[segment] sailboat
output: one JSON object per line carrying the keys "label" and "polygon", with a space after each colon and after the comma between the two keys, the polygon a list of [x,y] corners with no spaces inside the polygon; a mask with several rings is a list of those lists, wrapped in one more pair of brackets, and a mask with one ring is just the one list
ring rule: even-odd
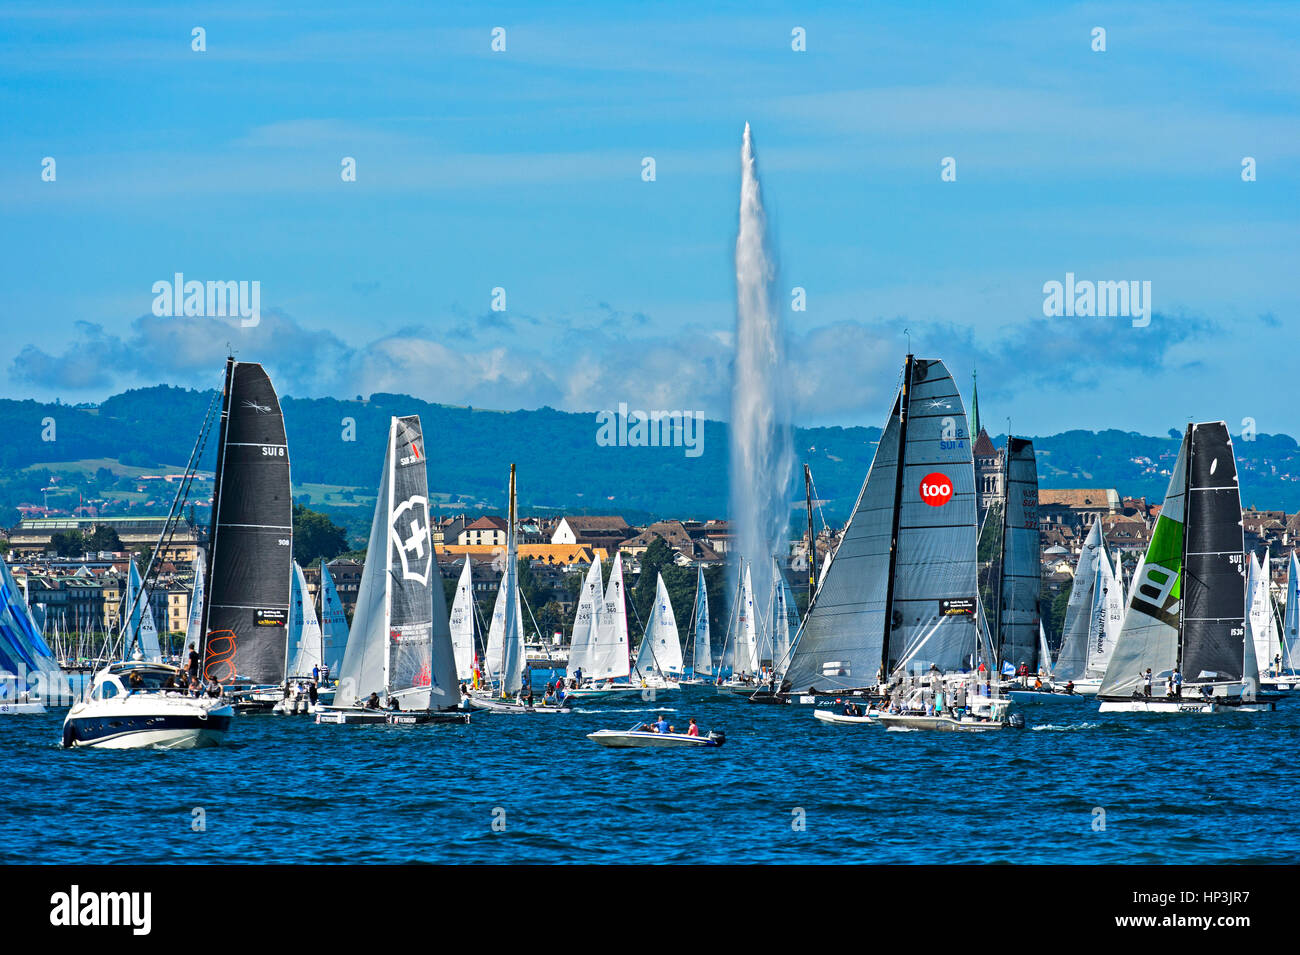
{"label": "sailboat", "polygon": [[145,589],[134,559],[128,561],[127,581],[119,616],[120,637],[123,647],[123,658],[141,660],[149,662],[162,662],[162,654],[148,593]]}
{"label": "sailboat", "polygon": [[60,679],[58,662],[35,623],[28,604],[4,560],[0,555],[0,714],[39,713],[45,711],[46,694]]}
{"label": "sailboat", "polygon": [[275,702],[272,711],[281,715],[314,713],[319,694],[313,672],[319,674],[324,658],[323,632],[313,604],[309,597],[305,576],[301,566],[295,561],[293,565],[294,575],[292,583],[284,686],[281,699]]}
{"label": "sailboat", "polygon": [[749,697],[763,685],[763,670],[760,654],[759,627],[753,592],[752,577],[749,564],[745,563],[738,577],[737,594],[733,618],[735,622],[734,631],[730,626],[723,650],[723,669],[730,669],[730,675],[725,679],[719,678],[715,684],[725,692]]}
{"label": "sailboat", "polygon": [[292,582],[292,506],[289,457],[283,417],[276,392],[262,365],[228,359],[221,411],[207,578],[203,587],[201,671],[205,678],[254,686],[278,686],[284,678],[288,615]]}
{"label": "sailboat", "polygon": [[575,664],[571,654],[567,670],[579,681],[578,687],[569,689],[568,695],[577,700],[591,700],[641,694],[649,690],[630,680],[632,673],[622,560],[621,553],[615,553],[603,600],[597,600],[590,618],[589,630],[580,663]]}
{"label": "sailboat", "polygon": [[693,609],[693,631],[691,639],[692,657],[690,672],[691,676],[682,678],[679,682],[683,685],[697,685],[713,682],[713,671],[708,599],[703,564],[698,564],[697,569],[697,586]]}
{"label": "sailboat", "polygon": [[1300,685],[1300,559],[1294,549],[1289,557],[1286,595],[1283,615],[1280,672],[1273,675],[1271,683],[1279,689],[1294,689]]}
{"label": "sailboat", "polygon": [[456,664],[457,678],[463,682],[473,680],[475,669],[475,605],[473,592],[471,559],[467,554],[457,585],[456,594],[453,601],[449,622]]}
{"label": "sailboat", "polygon": [[1041,585],[1041,562],[1038,511],[1038,486],[1034,448],[1030,440],[1008,436],[1004,460],[1005,507],[1000,508],[1001,528],[1001,549],[993,631],[996,636],[995,657],[1000,672],[1002,663],[1007,662],[1030,673],[1036,672],[1038,651],[1036,643],[1040,620],[1038,602]]}
{"label": "sailboat", "polygon": [[[491,712],[521,715],[545,715],[571,712],[567,706],[546,701],[534,702],[526,662],[518,573],[518,559],[515,467],[512,463],[510,472],[507,541],[504,570],[486,654],[489,676],[494,686],[470,692],[465,705]],[[498,628],[497,611],[501,616]]]}
{"label": "sailboat", "polygon": [[1245,598],[1244,547],[1237,473],[1231,439],[1225,422],[1188,424],[1147,552],[1145,562],[1099,691],[1102,712],[1193,713],[1273,709],[1274,703],[1255,700],[1253,683],[1245,680],[1247,606]]}
{"label": "sailboat", "polygon": [[335,706],[317,708],[317,724],[468,722],[468,714],[459,708],[461,699],[443,590],[436,563],[430,531],[425,445],[419,416],[391,417],[382,474],[354,618],[339,676]]}
{"label": "sailboat", "polygon": [[973,458],[962,400],[944,363],[907,356],[901,385],[866,479],[837,549],[824,566],[824,577],[802,622],[783,679],[783,690],[811,703],[818,694],[875,693],[908,673],[957,672],[975,656],[978,643],[976,561],[977,521]]}
{"label": "sailboat", "polygon": [[1061,647],[1052,671],[1053,689],[1069,688],[1067,695],[1095,695],[1108,664],[1123,612],[1123,594],[1115,584],[1103,539],[1100,521],[1094,521],[1080,552],[1066,609]]}
{"label": "sailboat", "polygon": [[656,583],[656,595],[634,665],[634,670],[643,685],[661,692],[680,689],[679,679],[684,668],[683,656],[676,619],[662,574],[658,573]]}
{"label": "sailboat", "polygon": [[[1280,689],[1276,682],[1281,656],[1281,639],[1271,594],[1271,576],[1269,572],[1269,558],[1266,554],[1262,562],[1252,553],[1247,556],[1249,561],[1247,584],[1248,630],[1246,642],[1249,646],[1244,673],[1246,679],[1254,678],[1260,688]],[[1282,685],[1289,689],[1289,684]]]}

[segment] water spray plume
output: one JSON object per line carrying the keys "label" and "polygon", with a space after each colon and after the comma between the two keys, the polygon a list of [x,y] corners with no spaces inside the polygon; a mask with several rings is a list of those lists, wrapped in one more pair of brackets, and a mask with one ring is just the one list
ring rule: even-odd
{"label": "water spray plume", "polygon": [[[784,564],[789,515],[788,491],[793,463],[784,339],[779,310],[774,301],[775,261],[769,250],[751,130],[747,122],[743,135],[741,199],[736,254],[737,316],[730,439],[731,514],[739,558],[751,565],[756,605],[765,605],[771,584],[772,556],[776,555]],[[770,635],[765,642],[763,657],[770,657]]]}

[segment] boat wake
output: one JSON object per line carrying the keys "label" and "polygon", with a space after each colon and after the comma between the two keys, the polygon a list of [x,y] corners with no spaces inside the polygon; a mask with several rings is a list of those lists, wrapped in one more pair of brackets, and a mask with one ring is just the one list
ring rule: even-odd
{"label": "boat wake", "polygon": [[1095,728],[1102,725],[1096,722],[1082,722],[1084,723],[1060,724],[1043,724],[1035,725],[1030,728],[1034,731],[1043,731],[1062,732]]}

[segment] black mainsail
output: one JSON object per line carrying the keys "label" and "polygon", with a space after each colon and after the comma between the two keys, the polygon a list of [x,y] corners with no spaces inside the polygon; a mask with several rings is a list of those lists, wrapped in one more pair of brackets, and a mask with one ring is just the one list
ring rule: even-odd
{"label": "black mainsail", "polygon": [[292,574],[292,507],[289,454],[279,399],[262,365],[228,359],[227,365],[220,424],[208,567],[201,630],[204,635],[202,652],[204,676],[228,681],[237,677],[258,684],[276,684],[284,678],[287,652],[287,626]]}
{"label": "black mainsail", "polygon": [[1037,666],[1041,577],[1040,535],[1038,519],[1038,487],[1034,449],[1031,440],[1009,437],[1004,462],[1005,505],[1001,510],[1003,523],[1000,580],[995,619],[998,662],[1026,663],[1031,673],[1036,672]]}

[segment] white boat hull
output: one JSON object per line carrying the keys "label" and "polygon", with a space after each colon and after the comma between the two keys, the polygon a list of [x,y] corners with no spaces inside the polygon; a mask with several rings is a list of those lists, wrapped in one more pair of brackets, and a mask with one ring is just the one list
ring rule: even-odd
{"label": "white boat hull", "polygon": [[1131,713],[1176,714],[1180,713],[1211,714],[1246,712],[1270,712],[1276,708],[1273,702],[1254,702],[1226,703],[1221,700],[1189,698],[1176,699],[1147,698],[1124,699],[1102,699],[1099,711],[1103,713]]}
{"label": "white boat hull", "polygon": [[46,708],[40,701],[28,701],[16,702],[0,701],[0,715],[21,714],[36,714],[46,712]]}
{"label": "white boat hull", "polygon": [[880,723],[879,714],[873,713],[860,716],[853,716],[829,710],[815,709],[813,715],[818,721],[829,724],[838,725],[871,725]]}
{"label": "white boat hull", "polygon": [[477,709],[488,712],[517,715],[545,715],[566,714],[573,711],[566,705],[522,704],[507,700],[476,696],[472,698],[471,705]]}
{"label": "white boat hull", "polygon": [[623,731],[601,730],[587,735],[588,739],[602,746],[610,748],[714,748],[720,746],[722,741],[710,736],[693,736],[677,733],[657,733],[641,731]]}
{"label": "white boat hull", "polygon": [[148,748],[169,749],[188,749],[219,745],[224,740],[234,717],[234,708],[227,702],[200,698],[169,697],[153,694],[144,694],[133,697],[79,703],[70,710],[64,725],[64,745],[77,748],[126,749]]}
{"label": "white boat hull", "polygon": [[998,720],[980,720],[967,717],[961,719],[950,716],[929,716],[918,714],[882,714],[879,718],[880,723],[887,728],[946,731],[963,732],[986,732],[1006,729],[1008,724]]}

